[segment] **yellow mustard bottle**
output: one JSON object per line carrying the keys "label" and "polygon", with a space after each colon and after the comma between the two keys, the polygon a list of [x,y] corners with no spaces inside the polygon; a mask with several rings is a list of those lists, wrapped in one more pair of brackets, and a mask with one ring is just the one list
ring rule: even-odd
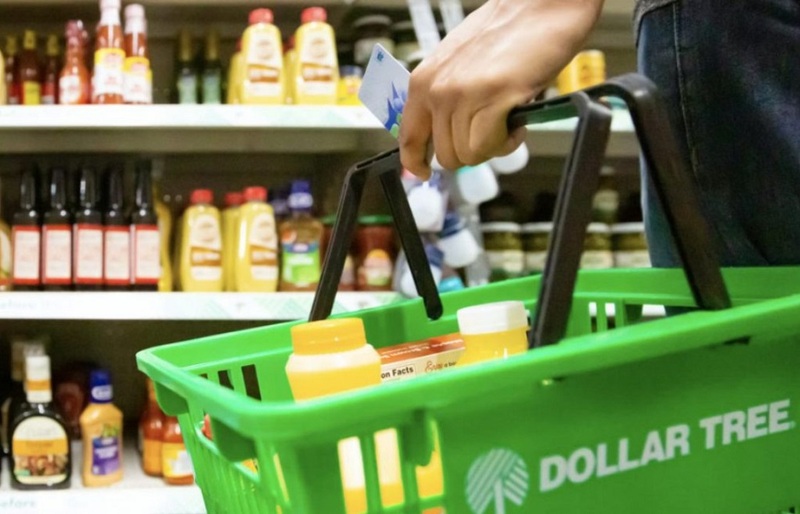
{"label": "yellow mustard bottle", "polygon": [[0,105],[6,105],[8,102],[8,96],[6,80],[5,63],[5,58],[2,51],[0,49]]}
{"label": "yellow mustard bottle", "polygon": [[327,14],[324,8],[318,7],[310,7],[303,11],[301,17],[302,24],[297,30],[295,38],[297,56],[293,71],[294,97],[294,103],[298,104],[335,105],[337,101],[337,90],[339,78],[338,61],[334,32],[331,26],[326,23]]}
{"label": "yellow mustard bottle", "polygon": [[236,50],[231,59],[228,72],[226,100],[226,104],[240,104],[240,92],[243,79],[243,71],[244,71],[242,50],[242,40],[238,39],[236,46]]}
{"label": "yellow mustard bottle", "polygon": [[242,80],[239,96],[241,104],[277,105],[285,103],[285,85],[282,44],[280,32],[273,23],[274,17],[271,9],[256,9],[251,12],[249,18],[249,26],[244,33],[242,43],[242,65],[243,69]]}
{"label": "yellow mustard bottle", "polygon": [[275,292],[278,287],[278,242],[276,224],[273,209],[266,203],[267,193],[266,187],[249,187],[244,190],[244,197],[245,203],[239,208],[239,221],[236,260],[234,271],[235,290],[241,292]]}
{"label": "yellow mustard bottle", "polygon": [[295,47],[295,35],[291,35],[288,40],[284,48],[284,69],[286,100],[286,104],[295,104],[294,85],[294,71],[296,64],[297,53]]}
{"label": "yellow mustard bottle", "polygon": [[173,224],[172,214],[168,206],[163,202],[159,183],[155,182],[153,187],[154,189],[154,209],[156,213],[161,243],[160,248],[161,275],[158,284],[158,292],[171,292],[173,289],[173,271],[172,260],[170,257],[171,240]]}
{"label": "yellow mustard bottle", "polygon": [[223,279],[223,291],[235,291],[235,275],[234,268],[236,261],[238,225],[239,217],[239,209],[243,201],[243,197],[242,193],[236,192],[230,192],[225,195],[225,207],[221,214],[222,220],[222,236],[223,240],[222,244],[223,250],[222,257]]}
{"label": "yellow mustard bottle", "polygon": [[113,403],[113,392],[109,372],[102,370],[92,370],[90,377],[90,401],[80,417],[84,455],[82,473],[83,484],[87,487],[106,486],[120,481],[123,475],[122,456],[122,444],[123,414]]}
{"label": "yellow mustard bottle", "polygon": [[197,189],[192,192],[190,199],[191,204],[184,213],[182,222],[180,248],[180,261],[179,268],[181,288],[186,292],[219,292],[223,291],[222,244],[222,236],[219,210],[213,205],[213,191],[206,189]]}
{"label": "yellow mustard bottle", "polygon": [[[363,322],[356,318],[319,321],[298,325],[291,328],[293,351],[286,365],[286,372],[294,399],[298,402],[381,384],[381,360],[376,350],[367,343]],[[361,451],[358,439],[354,437],[339,441],[339,457],[346,511],[349,514],[367,513],[366,490]],[[396,432],[392,430],[385,430],[376,434],[377,459],[382,502],[386,506],[399,504],[403,500]]]}

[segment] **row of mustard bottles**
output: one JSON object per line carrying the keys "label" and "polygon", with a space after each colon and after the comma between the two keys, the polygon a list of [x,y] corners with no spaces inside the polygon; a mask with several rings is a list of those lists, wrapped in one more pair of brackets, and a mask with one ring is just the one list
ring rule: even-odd
{"label": "row of mustard bottles", "polygon": [[[363,323],[359,318],[320,321],[294,326],[291,330],[293,350],[286,367],[286,371],[294,399],[303,401],[381,384],[381,359],[377,351],[368,344]],[[464,366],[524,353],[528,348],[529,314],[521,302],[500,302],[461,309],[457,314],[460,333],[466,350],[456,365]],[[376,434],[376,448],[381,498],[384,506],[401,504],[404,498],[396,429],[387,429]],[[366,490],[360,446],[357,437],[339,441],[340,466],[346,510],[348,514],[367,512]],[[442,468],[437,436],[434,442],[434,450],[430,463],[416,469],[420,497],[442,496],[444,490]],[[426,514],[442,513],[442,508],[426,509]]]}

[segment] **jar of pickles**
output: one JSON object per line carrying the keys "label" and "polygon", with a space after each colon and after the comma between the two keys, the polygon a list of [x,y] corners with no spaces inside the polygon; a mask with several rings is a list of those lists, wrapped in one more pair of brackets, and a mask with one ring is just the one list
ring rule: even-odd
{"label": "jar of pickles", "polygon": [[614,267],[614,258],[612,250],[611,237],[611,232],[608,225],[601,223],[591,223],[588,227],[584,242],[584,250],[582,256],[580,265],[581,269],[608,269]]}
{"label": "jar of pickles", "polygon": [[550,236],[553,229],[553,223],[549,222],[544,222],[540,223],[529,223],[522,226],[522,233],[525,267],[525,273],[531,275],[541,274],[544,271],[546,262]]}
{"label": "jar of pickles", "polygon": [[619,268],[637,268],[650,267],[651,263],[644,228],[644,223],[625,223],[613,225],[611,229],[612,240],[612,244],[615,266]]}
{"label": "jar of pickles", "polygon": [[490,282],[495,282],[522,276],[524,271],[524,262],[525,258],[521,235],[521,228],[519,224],[511,222],[482,223],[481,228],[484,240],[484,246],[491,270]]}

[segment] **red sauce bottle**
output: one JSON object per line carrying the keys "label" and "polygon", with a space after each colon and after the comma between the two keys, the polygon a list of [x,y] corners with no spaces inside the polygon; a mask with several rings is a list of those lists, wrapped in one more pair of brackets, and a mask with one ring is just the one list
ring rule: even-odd
{"label": "red sauce bottle", "polygon": [[125,57],[125,52],[123,48],[123,33],[120,16],[121,0],[101,0],[100,4],[101,12],[101,19],[97,29],[93,85],[93,104],[123,104],[123,73]]}
{"label": "red sauce bottle", "polygon": [[86,65],[84,52],[88,37],[81,20],[72,20],[67,23],[65,32],[66,42],[66,51],[65,62],[59,78],[59,103],[63,105],[81,105],[90,103],[90,74]]}
{"label": "red sauce bottle", "polygon": [[67,199],[65,170],[60,168],[54,168],[51,173],[50,196],[50,207],[43,215],[42,238],[42,284],[46,290],[70,290],[72,283],[72,217],[67,207]]}
{"label": "red sauce bottle", "polygon": [[29,30],[24,31],[23,50],[20,54],[16,69],[14,81],[17,89],[20,93],[20,103],[23,105],[37,105],[41,104],[41,77],[40,68],[37,51],[37,45],[36,32]]}
{"label": "red sauce bottle", "polygon": [[41,103],[47,105],[55,105],[59,103],[59,76],[61,68],[60,59],[60,52],[58,36],[54,34],[48,36],[46,48],[46,56],[43,71],[42,92]]}
{"label": "red sauce bottle", "polygon": [[15,79],[16,70],[18,65],[18,38],[15,36],[6,36],[6,44],[4,52],[5,62],[5,75],[4,79],[6,82],[9,105],[16,105],[20,104],[20,92]]}
{"label": "red sauce bottle", "polygon": [[141,4],[131,4],[125,8],[125,24],[124,45],[126,56],[124,67],[124,81],[123,96],[125,104],[152,104],[152,73],[148,54],[147,35],[147,26],[144,8]]}

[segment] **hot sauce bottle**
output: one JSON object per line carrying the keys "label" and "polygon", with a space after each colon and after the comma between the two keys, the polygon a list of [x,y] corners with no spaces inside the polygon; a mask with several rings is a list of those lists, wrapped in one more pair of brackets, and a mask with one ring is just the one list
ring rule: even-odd
{"label": "hot sauce bottle", "polygon": [[43,215],[42,238],[42,284],[46,290],[70,290],[72,283],[72,218],[67,206],[67,196],[64,169],[56,168],[52,170],[50,189],[50,207]]}
{"label": "hot sauce bottle", "polygon": [[100,4],[101,12],[101,19],[97,29],[93,83],[93,104],[123,104],[124,61],[126,56],[123,47],[123,32],[120,17],[121,0],[101,0]]}
{"label": "hot sauce bottle", "polygon": [[75,223],[73,227],[73,278],[76,290],[100,290],[103,282],[103,217],[97,206],[97,191],[95,170],[89,167],[81,169],[79,195],[79,205],[75,215]]}
{"label": "hot sauce bottle", "polygon": [[54,34],[50,34],[47,39],[46,52],[46,57],[43,69],[43,74],[41,104],[52,105],[58,104],[59,88],[59,74],[61,69],[60,58],[60,50],[58,36]]}
{"label": "hot sauce bottle", "polygon": [[152,104],[152,72],[148,55],[147,36],[147,26],[144,8],[141,4],[130,4],[125,9],[125,25],[124,44],[126,55],[124,66],[124,83],[123,96],[125,104]]}
{"label": "hot sauce bottle", "polygon": [[59,78],[59,103],[63,105],[80,105],[90,103],[90,74],[86,65],[84,52],[88,37],[81,20],[72,20],[67,23],[65,32],[66,42],[66,49],[65,62]]}
{"label": "hot sauce bottle", "polygon": [[41,283],[40,267],[41,245],[41,237],[40,216],[36,209],[37,199],[37,183],[35,174],[28,169],[21,175],[20,190],[20,204],[12,219],[12,247],[13,251],[12,272],[12,282],[14,290],[39,290]]}
{"label": "hot sauce bottle", "polygon": [[20,93],[20,103],[23,105],[37,105],[41,104],[41,75],[37,51],[37,45],[36,32],[29,30],[24,31],[23,50],[20,54],[15,73],[15,83],[16,87]]}

